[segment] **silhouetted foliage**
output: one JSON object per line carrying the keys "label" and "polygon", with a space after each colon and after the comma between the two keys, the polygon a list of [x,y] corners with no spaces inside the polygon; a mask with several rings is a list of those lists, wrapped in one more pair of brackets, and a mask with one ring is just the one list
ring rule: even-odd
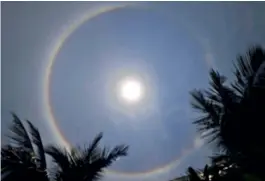
{"label": "silhouetted foliage", "polygon": [[[14,114],[12,114],[13,118],[12,126],[10,127],[11,135],[9,136],[11,139],[11,143],[1,148],[1,167],[2,181],[18,181],[22,180],[33,181],[46,181],[50,180],[63,181],[93,181],[101,178],[105,168],[111,165],[118,157],[127,156],[128,146],[124,145],[119,145],[110,150],[106,148],[100,148],[99,143],[103,134],[99,134],[88,147],[80,148],[70,148],[70,150],[52,145],[44,148],[39,131],[30,121],[26,121],[28,127],[28,131],[24,126],[21,120]],[[48,175],[45,153],[51,156],[56,166],[56,167],[50,170]]]}
{"label": "silhouetted foliage", "polygon": [[102,134],[99,134],[93,141],[88,148],[71,148],[70,151],[58,147],[52,146],[48,146],[45,152],[51,156],[58,167],[53,175],[53,178],[58,181],[73,181],[71,180],[80,181],[86,181],[97,180],[101,177],[103,172],[105,168],[109,166],[118,158],[127,155],[128,146],[122,145],[117,146],[110,150],[106,148],[100,149],[98,145],[102,137]]}
{"label": "silhouetted foliage", "polygon": [[230,84],[226,82],[226,78],[214,70],[210,70],[210,88],[207,90],[194,90],[191,94],[193,98],[192,106],[201,112],[202,116],[197,119],[194,123],[203,137],[208,139],[209,143],[215,143],[217,147],[227,156],[226,162],[233,163],[239,166],[245,171],[253,173],[265,178],[263,173],[265,158],[265,106],[265,52],[262,48],[257,46],[250,49],[246,56],[239,56],[235,65],[235,73],[236,79]]}
{"label": "silhouetted foliage", "polygon": [[13,118],[12,125],[10,129],[11,133],[10,137],[11,139],[11,144],[4,146],[1,150],[1,167],[2,181],[10,181],[23,180],[34,181],[38,180],[41,181],[47,181],[48,179],[46,169],[46,164],[45,155],[40,135],[36,127],[34,127],[28,120],[27,123],[29,127],[30,136],[28,133],[21,120],[14,114],[12,114]]}
{"label": "silhouetted foliage", "polygon": [[188,168],[187,173],[187,180],[192,181],[242,181],[244,180],[243,175],[239,169],[233,166],[226,167],[221,164],[214,164],[210,166],[206,165],[204,169],[202,170],[195,170],[191,167]]}

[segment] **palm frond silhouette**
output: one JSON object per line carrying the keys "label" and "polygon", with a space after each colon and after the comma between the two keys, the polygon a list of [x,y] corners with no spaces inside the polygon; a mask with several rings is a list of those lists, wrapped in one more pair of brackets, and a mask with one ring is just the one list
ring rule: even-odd
{"label": "palm frond silhouette", "polygon": [[98,145],[102,137],[102,133],[101,133],[95,137],[95,138],[89,146],[84,148],[71,148],[69,152],[65,149],[51,145],[46,148],[46,153],[51,156],[58,167],[57,171],[53,175],[54,179],[56,180],[69,181],[74,179],[77,181],[89,181],[96,180],[100,179],[104,171],[104,169],[111,165],[117,158],[122,157],[127,155],[128,146],[124,145],[119,145],[110,150],[106,148],[100,149]]}
{"label": "palm frond silhouette", "polygon": [[202,136],[207,139],[209,143],[214,143],[219,150],[229,156],[241,166],[258,174],[262,174],[262,164],[265,160],[265,123],[264,125],[265,117],[265,52],[261,47],[257,46],[250,49],[246,56],[238,56],[237,61],[234,65],[236,79],[230,83],[226,82],[226,78],[214,70],[210,70],[210,88],[206,90],[195,90],[190,93],[193,99],[192,104],[193,108],[201,112],[201,116],[196,120],[194,122]]}

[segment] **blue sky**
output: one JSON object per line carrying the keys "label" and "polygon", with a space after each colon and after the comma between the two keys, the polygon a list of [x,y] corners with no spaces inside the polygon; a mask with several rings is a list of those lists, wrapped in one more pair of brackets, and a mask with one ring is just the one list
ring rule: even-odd
{"label": "blue sky", "polygon": [[[184,173],[187,166],[199,167],[206,163],[211,150],[206,146],[201,147],[201,142],[196,137],[195,127],[191,123],[194,117],[190,104],[189,91],[195,88],[205,88],[208,83],[208,67],[214,67],[227,75],[231,76],[232,61],[238,53],[243,53],[251,45],[257,43],[265,46],[265,22],[264,3],[226,3],[174,2],[160,3],[134,3],[138,6],[129,7],[102,14],[85,23],[70,35],[57,56],[52,70],[51,87],[51,104],[57,121],[66,138],[72,145],[87,143],[100,131],[104,132],[103,144],[110,145],[125,143],[130,145],[129,156],[118,161],[111,168],[123,172],[141,172],[166,164],[174,159],[179,158],[187,148],[196,147],[186,158],[180,158],[180,164],[163,173],[151,175],[147,178],[135,177],[121,178],[131,180],[167,180]],[[2,141],[8,141],[3,137],[11,120],[9,111],[15,111],[21,118],[30,120],[39,127],[45,143],[55,143],[55,139],[48,122],[43,103],[43,78],[49,56],[54,45],[63,31],[84,14],[103,6],[114,6],[119,3],[73,2],[64,3],[60,2],[4,2],[2,6],[2,117],[2,126],[1,131]],[[130,111],[125,106],[118,103],[110,89],[115,78],[121,72],[132,72],[142,77],[146,82],[149,98],[145,104],[139,106],[136,110]],[[118,180],[120,176],[106,176],[106,180]]]}

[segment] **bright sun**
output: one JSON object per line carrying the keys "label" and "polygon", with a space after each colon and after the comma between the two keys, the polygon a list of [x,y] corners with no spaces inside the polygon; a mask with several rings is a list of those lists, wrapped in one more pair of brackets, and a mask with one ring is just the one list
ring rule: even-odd
{"label": "bright sun", "polygon": [[121,83],[120,88],[120,94],[123,100],[130,103],[137,102],[141,100],[143,95],[143,88],[140,82],[136,80],[125,80]]}

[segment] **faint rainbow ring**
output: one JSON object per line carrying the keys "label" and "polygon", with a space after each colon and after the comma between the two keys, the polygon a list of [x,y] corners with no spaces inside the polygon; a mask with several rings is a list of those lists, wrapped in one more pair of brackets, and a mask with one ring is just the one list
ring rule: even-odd
{"label": "faint rainbow ring", "polygon": [[[96,11],[92,13],[87,13],[80,19],[76,21],[65,31],[61,35],[55,45],[48,60],[48,64],[45,70],[44,81],[44,106],[47,113],[48,120],[53,133],[54,133],[57,140],[67,148],[69,149],[71,146],[59,128],[59,127],[55,118],[52,107],[50,103],[50,81],[52,72],[52,68],[57,55],[65,42],[70,35],[83,24],[88,21],[100,15],[117,10],[130,6],[127,4],[124,5],[109,6],[102,8],[100,8]],[[184,155],[183,154],[178,158],[162,166],[147,171],[141,172],[122,172],[111,170],[106,170],[107,173],[126,177],[137,177],[141,178],[156,174],[160,174],[164,172],[169,170],[180,163],[180,159],[187,156],[191,152],[195,150],[194,146],[192,146],[186,150]]]}

